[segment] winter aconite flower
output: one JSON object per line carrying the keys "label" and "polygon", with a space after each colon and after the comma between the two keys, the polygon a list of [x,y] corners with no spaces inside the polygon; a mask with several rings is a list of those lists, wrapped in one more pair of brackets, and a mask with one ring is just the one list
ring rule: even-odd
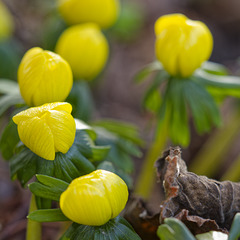
{"label": "winter aconite flower", "polygon": [[98,75],[102,70],[106,63],[108,56],[109,49],[107,40],[100,30],[100,29],[96,24],[92,23],[82,24],[73,26],[64,31],[58,40],[56,48],[56,52],[69,62],[73,72],[74,76],[78,79],[83,79],[88,80],[92,79]]}
{"label": "winter aconite flower", "polygon": [[194,21],[189,19],[185,16],[181,14],[171,14],[160,17],[156,22],[155,25],[156,43],[155,48],[157,59],[162,63],[164,68],[170,75],[175,76],[186,77],[191,76],[194,71],[201,66],[201,64],[209,58],[211,54],[213,46],[213,39],[211,33],[205,24],[199,21]]}
{"label": "winter aconite flower", "polygon": [[128,197],[128,191],[127,187],[125,183],[120,177],[113,173],[108,171],[102,170],[97,170],[87,175],[82,176],[72,181],[66,191],[61,194],[60,201],[60,207],[62,211],[68,218],[77,223],[85,225],[95,226],[99,226],[104,224],[113,218],[117,217],[124,208],[126,204]]}
{"label": "winter aconite flower", "polygon": [[33,152],[43,158],[47,160],[55,160],[55,152],[67,153],[67,152],[72,145],[74,141],[76,129],[75,121],[71,114],[72,106],[68,103],[63,103],[57,102],[55,103],[45,104],[39,107],[34,107],[21,112],[17,114],[13,117],[13,121],[18,125],[18,133],[21,141]]}
{"label": "winter aconite flower", "polygon": [[69,65],[63,58],[56,54],[50,51],[45,51],[40,48],[36,47],[27,51],[22,60],[19,67],[18,72],[18,80],[21,94],[27,105],[32,106],[38,106],[47,103],[55,102],[60,101],[64,101],[69,94],[72,87],[73,81],[72,73],[71,69]]}
{"label": "winter aconite flower", "polygon": [[10,37],[12,34],[14,28],[14,24],[13,19],[11,15],[5,5],[0,0],[0,41]]}
{"label": "winter aconite flower", "polygon": [[77,24],[87,22],[93,22],[97,24],[103,28],[108,28],[114,24],[119,14],[119,0],[59,0],[59,11],[62,16],[68,24]]}

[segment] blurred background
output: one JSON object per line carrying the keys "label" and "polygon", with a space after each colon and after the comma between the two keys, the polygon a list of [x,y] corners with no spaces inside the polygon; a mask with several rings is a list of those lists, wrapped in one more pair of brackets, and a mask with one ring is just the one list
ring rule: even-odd
{"label": "blurred background", "polygon": [[[121,120],[132,123],[138,126],[142,137],[146,143],[142,150],[145,154],[153,138],[155,126],[154,117],[142,108],[141,103],[148,82],[146,81],[142,84],[136,84],[133,79],[136,73],[145,65],[155,60],[154,45],[155,41],[154,26],[156,19],[162,15],[172,13],[182,13],[192,19],[203,21],[211,30],[214,40],[214,49],[210,61],[224,64],[232,74],[238,75],[240,71],[240,1],[234,0],[122,0],[122,11],[118,21],[111,29],[104,31],[110,44],[110,58],[104,71],[92,85],[93,96],[96,104],[94,119],[109,118]],[[18,65],[25,51],[35,46],[50,50],[54,49],[54,43],[66,25],[54,9],[55,1],[39,0],[3,0],[13,17],[15,28],[12,39],[0,44],[0,78],[7,78],[17,81],[16,73]],[[27,189],[22,190],[18,182],[10,180],[8,163],[0,158],[0,240],[20,240],[25,239],[26,219],[30,194]],[[228,142],[223,147],[218,144],[227,138],[224,134],[217,137],[218,142],[212,141],[210,151],[218,151],[218,158],[210,168],[215,170],[206,172],[211,177],[218,179],[222,178],[231,164],[238,161],[240,138],[240,132],[235,129],[228,138]],[[211,133],[199,136],[192,126],[192,138],[190,146],[183,150],[183,157],[189,165],[204,147],[207,141],[220,131],[213,128]],[[227,125],[232,113],[239,105],[237,101],[232,99],[226,99],[221,106],[222,116]],[[43,239],[48,240],[57,239],[56,234],[59,228],[58,224],[44,224]],[[150,203],[153,209],[157,209],[163,196],[158,191],[154,191]],[[135,180],[140,170],[143,158],[134,158],[135,168],[133,176]],[[9,117],[9,112],[0,118],[0,131],[1,133]],[[197,171],[197,167],[193,166],[193,170]],[[239,180],[238,176],[233,180]]]}

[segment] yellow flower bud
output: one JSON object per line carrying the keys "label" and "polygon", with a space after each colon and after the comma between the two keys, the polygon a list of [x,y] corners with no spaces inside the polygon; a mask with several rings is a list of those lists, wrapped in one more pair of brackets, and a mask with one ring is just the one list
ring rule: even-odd
{"label": "yellow flower bud", "polygon": [[18,133],[21,141],[33,152],[39,156],[47,160],[55,160],[55,152],[67,153],[69,149],[72,145],[74,141],[76,129],[75,121],[71,114],[72,107],[69,103],[59,102],[55,103],[45,104],[39,107],[33,107],[21,112],[17,114],[13,117],[13,121],[18,125]]}
{"label": "yellow flower bud", "polygon": [[88,80],[92,79],[98,75],[105,65],[108,57],[109,48],[108,47],[108,43],[105,37],[102,33],[97,25],[93,23],[82,24],[73,26],[64,31],[60,37],[57,43],[56,48],[56,52],[68,61],[72,69],[74,75],[77,79],[81,79]]}
{"label": "yellow flower bud", "polygon": [[61,194],[60,201],[60,207],[65,216],[66,216],[73,221],[80,224],[94,226],[99,226],[104,224],[113,218],[117,217],[124,208],[128,199],[128,189],[124,181],[120,177],[113,173],[108,171],[102,170],[97,170],[87,175],[82,176],[72,181],[66,191]]}
{"label": "yellow flower bud", "polygon": [[3,40],[11,36],[14,28],[14,24],[13,19],[11,15],[8,10],[2,2],[1,0],[0,1],[0,40]]}
{"label": "yellow flower bud", "polygon": [[157,58],[163,65],[164,69],[171,75],[174,76],[187,77],[192,75],[195,70],[201,66],[201,64],[209,58],[211,54],[213,46],[213,39],[211,33],[208,28],[205,24],[199,21],[194,21],[189,19],[185,16],[181,14],[170,14],[161,17],[156,21],[155,26],[156,39],[155,50]]}
{"label": "yellow flower bud", "polygon": [[108,28],[114,24],[119,14],[120,5],[118,0],[59,0],[59,11],[62,16],[68,24],[77,24],[87,22],[93,22],[97,24],[103,28]]}
{"label": "yellow flower bud", "polygon": [[72,73],[71,69],[69,65],[63,58],[56,54],[50,51],[45,51],[40,48],[36,47],[27,51],[24,56],[20,64],[18,71],[18,80],[21,94],[27,105],[32,106],[38,106],[47,103],[55,102],[59,101],[60,102],[65,100],[69,94],[72,87],[73,81]]}

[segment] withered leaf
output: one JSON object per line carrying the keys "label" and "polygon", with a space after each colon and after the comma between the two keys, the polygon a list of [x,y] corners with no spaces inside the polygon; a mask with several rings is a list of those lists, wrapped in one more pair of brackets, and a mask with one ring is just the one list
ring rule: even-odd
{"label": "withered leaf", "polygon": [[156,163],[158,179],[163,183],[166,195],[166,199],[160,207],[160,223],[163,223],[164,218],[175,217],[183,221],[191,231],[195,234],[203,233],[211,230],[226,232],[229,230],[233,219],[236,213],[240,211],[240,183],[236,183],[228,181],[221,182],[210,179],[204,176],[199,176],[191,172],[188,172],[185,162],[181,158],[181,149],[178,147],[168,149],[164,154]]}
{"label": "withered leaf", "polygon": [[159,213],[155,214],[154,214],[150,211],[146,205],[146,203],[140,198],[131,196],[130,200],[129,200],[124,212],[124,218],[126,218],[128,222],[132,225],[134,229],[141,238],[142,239],[160,240],[159,239],[156,234],[159,224]]}

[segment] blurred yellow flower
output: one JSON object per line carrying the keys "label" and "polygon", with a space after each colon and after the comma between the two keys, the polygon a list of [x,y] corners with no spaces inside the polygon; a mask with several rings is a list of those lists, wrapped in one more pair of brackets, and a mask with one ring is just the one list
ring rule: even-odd
{"label": "blurred yellow flower", "polygon": [[27,105],[32,106],[38,106],[47,103],[55,102],[59,101],[60,102],[65,100],[69,94],[72,87],[73,81],[72,73],[71,69],[69,65],[63,58],[56,54],[50,51],[44,51],[42,48],[34,47],[26,52],[20,64],[18,71],[18,80],[21,94]]}
{"label": "blurred yellow flower", "polygon": [[2,2],[1,0],[0,1],[0,41],[10,37],[11,36],[14,29],[14,22],[12,16],[9,11],[6,7]]}
{"label": "blurred yellow flower", "polygon": [[62,211],[68,218],[77,223],[85,225],[95,226],[99,226],[104,224],[113,218],[117,217],[124,208],[128,199],[128,189],[124,181],[120,177],[113,173],[108,171],[102,170],[97,170],[87,175],[82,176],[72,181],[66,191],[61,194],[60,201],[60,207]]}
{"label": "blurred yellow flower", "polygon": [[33,152],[39,156],[47,160],[55,160],[55,152],[67,153],[69,149],[72,145],[74,141],[76,129],[75,121],[71,114],[72,107],[69,103],[61,102],[57,102],[55,103],[45,104],[39,107],[33,107],[21,112],[17,114],[13,117],[13,121],[18,125],[18,133],[21,141]]}
{"label": "blurred yellow flower", "polygon": [[106,63],[108,56],[109,49],[107,40],[100,30],[100,29],[96,24],[92,23],[82,24],[73,26],[64,31],[60,37],[57,43],[56,48],[56,52],[61,56],[68,61],[72,69],[74,77],[78,79],[90,80],[97,76],[102,70]]}
{"label": "blurred yellow flower", "polygon": [[185,16],[181,14],[171,14],[160,17],[156,22],[155,27],[156,40],[155,49],[156,55],[158,60],[162,63],[164,68],[169,74],[173,76],[186,77],[191,76],[196,69],[199,68],[204,61],[208,60],[211,54],[213,46],[213,39],[211,33],[208,28],[205,24],[199,21],[194,21],[189,19]]}
{"label": "blurred yellow flower", "polygon": [[88,22],[93,22],[97,24],[102,28],[108,28],[114,24],[119,14],[120,7],[119,0],[58,0],[59,4],[59,11],[62,16],[68,24],[76,24]]}

